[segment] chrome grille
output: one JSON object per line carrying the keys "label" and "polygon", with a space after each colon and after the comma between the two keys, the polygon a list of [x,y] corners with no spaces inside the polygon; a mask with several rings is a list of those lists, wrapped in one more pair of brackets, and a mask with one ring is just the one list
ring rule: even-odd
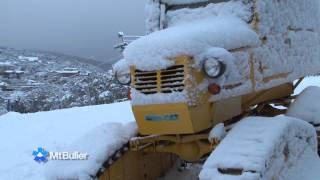
{"label": "chrome grille", "polygon": [[184,65],[176,65],[171,67],[164,70],[152,71],[147,71],[135,70],[134,77],[134,88],[139,91],[145,94],[165,93],[180,92],[184,90],[184,85],[185,87],[184,80],[185,78]]}

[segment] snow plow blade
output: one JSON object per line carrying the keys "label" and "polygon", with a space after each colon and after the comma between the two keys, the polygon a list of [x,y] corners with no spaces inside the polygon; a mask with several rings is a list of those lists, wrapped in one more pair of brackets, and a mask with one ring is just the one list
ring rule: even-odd
{"label": "snow plow blade", "polygon": [[119,158],[113,162],[112,161],[113,158],[108,161],[104,164],[104,168],[98,172],[97,177],[101,180],[156,180],[160,177],[164,175],[173,166],[176,161],[177,157],[172,154],[166,153],[147,153],[139,152],[127,151]]}
{"label": "snow plow blade", "polygon": [[248,180],[273,179],[275,180],[285,176],[285,173],[295,166],[302,156],[308,151],[317,152],[317,135],[313,126],[306,122],[298,119],[284,116],[279,116],[270,118],[262,117],[250,117],[241,121],[234,127],[206,161],[200,174],[200,180],[216,180],[229,178],[235,180],[245,179]]}

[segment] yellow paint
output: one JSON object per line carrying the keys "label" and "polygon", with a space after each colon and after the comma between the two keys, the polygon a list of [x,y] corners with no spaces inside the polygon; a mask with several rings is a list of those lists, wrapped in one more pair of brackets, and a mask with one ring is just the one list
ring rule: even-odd
{"label": "yellow paint", "polygon": [[[191,119],[188,105],[184,103],[179,103],[177,104],[167,104],[153,105],[133,106],[133,110],[139,129],[139,133],[146,135],[151,134],[174,134],[189,133],[193,133],[194,131],[193,125]],[[178,114],[179,119],[175,121],[148,121],[144,118],[149,115],[158,116],[172,115],[170,114]]]}
{"label": "yellow paint", "polygon": [[141,137],[137,138],[130,141],[130,146],[132,151],[147,152],[166,152],[173,153],[177,155],[181,158],[187,161],[196,161],[200,159],[205,155],[211,152],[216,146],[219,142],[208,142],[208,133],[199,133],[201,134],[181,135],[162,135],[154,136],[156,135]]}
{"label": "yellow paint", "polygon": [[[175,66],[179,65],[183,65],[183,89],[191,101],[183,103],[152,104],[144,105],[135,105],[132,107],[138,126],[140,135],[150,135],[153,137],[144,137],[144,141],[137,144],[133,144],[133,149],[138,150],[142,147],[143,151],[150,152],[169,152],[174,153],[187,160],[195,160],[210,150],[209,143],[205,140],[197,139],[198,135],[205,132],[207,133],[214,126],[219,123],[228,121],[237,116],[246,114],[247,110],[252,106],[277,99],[287,97],[293,92],[293,85],[289,83],[268,89],[260,91],[256,89],[257,84],[266,83],[279,79],[285,78],[291,73],[283,73],[259,79],[256,73],[263,70],[262,65],[258,66],[259,61],[255,59],[249,47],[240,47],[229,52],[239,52],[244,51],[249,53],[248,62],[250,66],[247,73],[249,76],[252,88],[250,92],[242,96],[232,97],[213,103],[209,102],[210,95],[208,91],[199,92],[198,85],[208,78],[203,70],[192,68],[194,61],[193,57],[183,55],[171,60],[175,62]],[[156,80],[153,82],[157,87],[154,93],[159,93],[163,92],[162,81],[163,72],[172,71],[172,70],[161,69],[149,73],[156,73]],[[222,86],[222,90],[231,90],[242,85],[242,82],[237,82]],[[255,11],[251,25],[255,30],[258,28],[259,16]],[[175,136],[179,137],[188,135],[191,141],[186,142],[182,142],[175,139]],[[136,71],[133,66],[131,70],[133,80],[136,75]],[[171,120],[162,117],[175,116],[179,118]],[[131,87],[136,88],[136,82],[134,80]],[[267,37],[260,37],[265,44]],[[145,117],[157,117],[151,120]],[[161,135],[156,138],[153,135]]]}
{"label": "yellow paint", "polygon": [[174,164],[177,158],[177,157],[171,154],[167,153],[151,153],[137,152],[127,151],[121,158],[117,160],[110,166],[99,176],[99,180],[156,180],[160,177],[164,175],[164,173],[168,171]]}
{"label": "yellow paint", "polygon": [[[153,104],[143,105],[136,105],[132,107],[139,128],[139,132],[141,136],[130,141],[131,150],[136,152],[130,152],[120,159],[105,172],[102,179],[120,180],[125,179],[155,179],[160,176],[159,172],[165,172],[160,167],[168,167],[173,164],[167,158],[173,156],[167,153],[173,153],[185,160],[190,161],[196,161],[212,151],[218,145],[218,141],[209,142],[208,138],[208,134],[211,128],[215,125],[222,122],[228,122],[239,115],[244,116],[249,115],[248,111],[253,106],[257,106],[257,110],[265,111],[267,115],[275,115],[283,112],[268,107],[264,108],[265,103],[287,97],[293,93],[293,85],[289,83],[258,92],[256,85],[261,84],[288,77],[290,73],[281,73],[259,79],[257,72],[263,73],[266,69],[258,59],[255,59],[249,47],[241,47],[230,50],[231,53],[236,52],[249,52],[249,57],[248,62],[249,66],[248,73],[252,88],[250,92],[242,96],[235,97],[212,103],[209,102],[210,94],[207,92],[200,92],[197,88],[204,79],[208,78],[202,70],[198,70],[191,67],[194,62],[193,57],[182,55],[171,60],[175,61],[175,65],[183,65],[183,85],[189,99],[194,98],[195,102],[181,103]],[[156,87],[153,93],[159,93],[163,92],[162,81],[162,72],[167,70],[158,70],[150,72],[156,74],[153,83]],[[260,19],[256,9],[256,0],[254,0],[254,15],[250,25],[253,29],[257,31]],[[137,74],[135,68],[131,66],[132,84],[133,89],[138,86],[135,78]],[[231,90],[242,85],[242,82],[225,85],[221,89]],[[147,116],[161,117],[173,116],[178,118],[169,119],[161,118],[154,120],[146,119]],[[262,44],[268,43],[268,37],[260,37]],[[165,153],[166,157],[153,156],[156,152]],[[166,159],[166,163],[162,164],[160,160]],[[143,152],[148,152],[146,157]],[[193,79],[187,78],[192,76]],[[144,85],[139,85],[140,88]]]}
{"label": "yellow paint", "polygon": [[[196,102],[182,103],[154,104],[144,105],[137,105],[133,106],[133,111],[139,128],[139,132],[143,135],[162,134],[190,134],[197,133],[210,128],[219,123],[223,122],[236,116],[242,114],[243,111],[251,105],[253,105],[270,100],[288,96],[292,93],[293,89],[291,84],[288,84],[262,91],[257,92],[254,88],[256,83],[254,72],[256,71],[252,57],[250,59],[251,65],[250,74],[250,78],[253,85],[253,89],[251,93],[243,96],[234,97],[220,101],[212,103],[209,102],[210,94],[206,91],[200,93],[197,87],[207,76],[201,71],[190,67],[190,65],[193,61],[192,57],[182,56],[177,58],[176,65],[184,65],[184,88],[191,100],[192,98]],[[157,120],[151,121],[146,119],[146,117],[151,116],[162,117],[171,115],[178,115],[178,119],[174,120]],[[157,92],[161,92],[161,73],[166,70],[159,70],[152,73],[156,72],[157,76]],[[267,79],[268,81],[284,77],[284,75],[274,76]],[[238,86],[237,84],[228,86],[222,88],[232,89]],[[190,74],[193,79],[188,78]],[[133,68],[133,74],[136,72]],[[133,87],[135,82],[133,80]]]}
{"label": "yellow paint", "polygon": [[287,78],[292,72],[287,72],[289,73],[281,73],[277,74],[267,77],[263,78],[263,83],[267,83],[274,80]]}

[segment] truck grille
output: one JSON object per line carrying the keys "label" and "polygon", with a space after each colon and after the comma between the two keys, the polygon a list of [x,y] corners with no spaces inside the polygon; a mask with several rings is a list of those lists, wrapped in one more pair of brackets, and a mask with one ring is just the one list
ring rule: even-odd
{"label": "truck grille", "polygon": [[180,92],[184,90],[185,84],[185,69],[184,65],[176,65],[171,67],[164,70],[151,71],[147,71],[135,70],[134,73],[134,77],[133,86],[134,88],[142,93],[146,94],[165,93]]}

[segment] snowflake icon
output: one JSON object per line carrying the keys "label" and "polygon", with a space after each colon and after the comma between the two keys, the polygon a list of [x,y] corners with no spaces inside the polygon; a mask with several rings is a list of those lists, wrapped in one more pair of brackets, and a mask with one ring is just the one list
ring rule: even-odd
{"label": "snowflake icon", "polygon": [[39,163],[43,162],[43,163],[47,162],[48,159],[47,158],[49,154],[48,151],[47,152],[44,148],[38,147],[36,152],[35,149],[32,153],[33,157],[34,155],[34,160]]}

